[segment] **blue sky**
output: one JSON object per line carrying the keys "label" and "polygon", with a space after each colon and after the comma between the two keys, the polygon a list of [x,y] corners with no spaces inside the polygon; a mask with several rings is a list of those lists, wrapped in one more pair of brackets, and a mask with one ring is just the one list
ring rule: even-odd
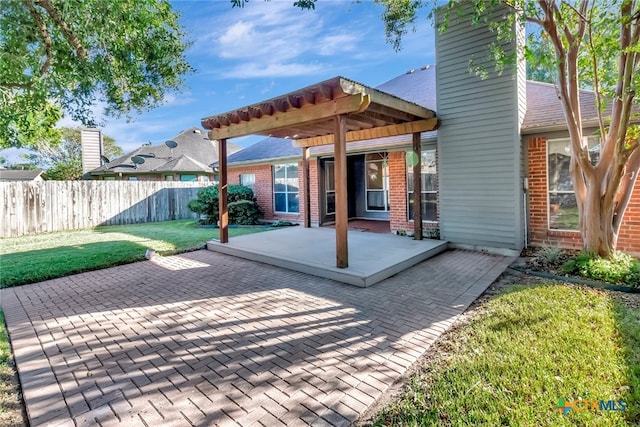
{"label": "blue sky", "polygon": [[[401,52],[396,52],[385,40],[381,6],[365,0],[357,3],[350,0],[319,0],[315,10],[303,11],[292,6],[293,0],[250,0],[243,9],[234,9],[228,0],[209,1],[173,1],[174,8],[181,14],[180,21],[193,44],[187,52],[187,57],[196,72],[187,78],[187,86],[182,93],[168,95],[163,105],[151,111],[134,116],[132,121],[107,119],[102,129],[105,134],[111,136],[127,153],[146,143],[159,144],[191,126],[200,126],[200,118],[224,112],[285,93],[339,75],[352,79],[370,86],[376,86],[411,69],[434,63],[434,32],[425,10],[416,24],[416,31],[405,35]],[[258,141],[261,136],[233,139],[236,144],[246,146]],[[18,161],[14,150],[0,154],[12,162]],[[64,118],[60,125],[75,125],[69,120]]]}

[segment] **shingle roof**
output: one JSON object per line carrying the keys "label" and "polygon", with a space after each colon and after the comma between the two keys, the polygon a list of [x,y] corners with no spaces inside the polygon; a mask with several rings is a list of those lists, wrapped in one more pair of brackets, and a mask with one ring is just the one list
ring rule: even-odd
{"label": "shingle roof", "polygon": [[288,139],[276,138],[270,137],[259,141],[229,156],[228,157],[228,163],[237,163],[250,162],[256,160],[295,157],[301,155],[301,149],[293,146],[292,140]]}
{"label": "shingle roof", "polygon": [[[153,146],[143,146],[91,171],[91,174],[98,175],[108,173],[138,174],[143,173],[184,172],[207,172],[211,170],[210,165],[218,161],[218,151],[216,143],[209,140],[205,131],[193,126],[170,139],[178,144],[173,150],[164,144]],[[228,143],[228,153],[234,153],[242,149],[236,144]],[[145,162],[136,166],[130,159],[135,156],[143,157]]]}
{"label": "shingle roof", "polygon": [[206,172],[210,173],[212,169],[209,164],[204,164],[185,155],[173,159],[163,165],[163,171],[191,171]]}
{"label": "shingle roof", "polygon": [[[531,133],[541,129],[546,129],[554,127],[566,128],[566,122],[564,114],[557,90],[555,85],[547,83],[531,81],[527,81],[527,111],[523,122],[522,127],[524,133]],[[593,91],[581,90],[579,94],[583,122],[589,122],[597,120],[597,109],[595,101],[595,94]],[[605,116],[610,113],[610,108],[605,112]]]}
{"label": "shingle roof", "polygon": [[435,71],[436,69],[434,65],[428,65],[419,69],[413,70],[398,76],[376,87],[376,89],[380,90],[417,104],[437,112],[436,105],[436,80]]}
{"label": "shingle roof", "polygon": [[39,177],[44,171],[38,170],[20,170],[0,169],[0,181],[31,181]]}

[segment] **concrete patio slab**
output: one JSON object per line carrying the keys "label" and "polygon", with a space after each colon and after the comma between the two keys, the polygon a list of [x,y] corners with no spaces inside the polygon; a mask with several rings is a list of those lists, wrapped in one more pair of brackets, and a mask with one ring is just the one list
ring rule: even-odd
{"label": "concrete patio slab", "polygon": [[350,425],[404,373],[509,264],[512,259],[458,250],[445,252],[369,288],[357,288],[326,279],[208,251],[200,251],[96,271],[0,291],[0,298],[10,333],[31,426],[207,426]]}
{"label": "concrete patio slab", "polygon": [[288,227],[264,233],[260,233],[234,237],[225,245],[214,239],[206,244],[209,250],[264,263],[361,287],[368,287],[442,252],[447,249],[447,242],[427,239],[419,241],[407,237],[350,230],[348,234],[349,250],[349,268],[342,269],[336,268],[336,253],[335,230],[331,228],[317,228]]}

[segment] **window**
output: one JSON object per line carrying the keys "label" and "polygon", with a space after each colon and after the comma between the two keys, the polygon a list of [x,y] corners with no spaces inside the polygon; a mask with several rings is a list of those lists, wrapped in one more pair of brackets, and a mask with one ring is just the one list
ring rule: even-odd
{"label": "window", "polygon": [[299,199],[298,176],[298,164],[287,164],[285,165],[274,165],[274,202],[275,212],[284,213],[299,213]]}
{"label": "window", "polygon": [[174,176],[172,175],[166,175],[165,177],[165,181],[172,181],[174,180]]}
{"label": "window", "polygon": [[387,153],[372,153],[366,155],[365,167],[366,173],[366,211],[389,211],[389,178],[388,157]]}
{"label": "window", "polygon": [[190,175],[184,174],[186,175],[180,175],[180,181],[197,181],[197,175]]}
{"label": "window", "polygon": [[334,161],[326,161],[324,165],[325,165],[325,209],[327,215],[331,214],[335,214],[335,176]]}
{"label": "window", "polygon": [[134,176],[129,176],[128,179],[128,181],[138,181],[138,177]]}
{"label": "window", "polygon": [[239,179],[239,184],[248,187],[254,192],[255,195],[255,174],[240,174]]}
{"label": "window", "polygon": [[106,180],[113,181],[115,180],[115,176],[104,176],[103,179]]}
{"label": "window", "polygon": [[[547,148],[548,158],[548,209],[549,229],[566,230],[578,230],[579,220],[577,203],[569,169],[570,167],[570,140],[566,138],[562,139],[548,140]],[[598,161],[600,153],[599,139],[596,136],[587,138],[591,160],[594,164]]]}
{"label": "window", "polygon": [[[437,171],[436,150],[423,150],[421,154],[421,172],[422,216],[422,221],[437,221],[438,198],[437,195],[438,188],[437,183]],[[407,165],[407,178],[408,200],[408,219],[412,221],[413,217],[414,202],[413,199],[413,167],[408,160]]]}

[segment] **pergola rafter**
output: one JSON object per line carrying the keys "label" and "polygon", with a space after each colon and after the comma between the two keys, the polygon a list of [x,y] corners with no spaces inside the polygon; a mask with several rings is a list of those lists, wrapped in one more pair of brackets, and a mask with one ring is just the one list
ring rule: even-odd
{"label": "pergola rafter", "polygon": [[[253,134],[291,139],[293,144],[302,148],[305,226],[310,227],[309,176],[309,147],[334,144],[336,199],[336,263],[338,268],[348,268],[346,143],[356,141],[408,134],[414,134],[414,149],[420,157],[419,134],[423,132],[437,129],[439,122],[434,112],[421,106],[342,77],[336,77],[290,93],[225,113],[204,118],[201,122],[203,127],[209,130],[209,139],[219,141],[221,157],[219,164],[220,184],[220,234],[222,243],[228,242],[228,213],[222,199],[226,197],[227,173],[226,159],[222,159],[227,139]],[[421,206],[421,191],[414,191],[414,206]],[[416,238],[422,238],[422,221],[416,223]]]}

